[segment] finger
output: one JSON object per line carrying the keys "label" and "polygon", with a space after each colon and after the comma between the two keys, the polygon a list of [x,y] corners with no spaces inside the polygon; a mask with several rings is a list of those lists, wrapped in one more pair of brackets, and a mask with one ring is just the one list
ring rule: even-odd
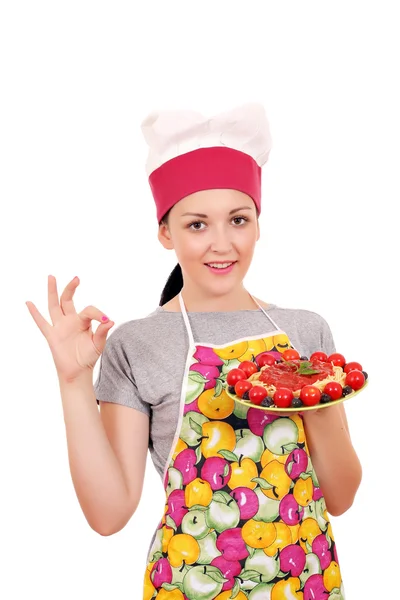
{"label": "finger", "polygon": [[81,311],[78,315],[82,322],[82,330],[89,328],[92,320],[97,321],[101,323],[105,323],[109,320],[107,316],[101,311],[95,307],[91,305],[89,305]]}
{"label": "finger", "polygon": [[59,304],[56,280],[54,276],[50,275],[48,277],[48,307],[53,326],[64,316],[64,314]]}
{"label": "finger", "polygon": [[60,305],[62,310],[65,315],[70,314],[75,314],[76,310],[73,301],[73,296],[77,287],[80,282],[78,277],[76,277],[68,283],[63,292],[60,298]]}
{"label": "finger", "polygon": [[100,355],[103,351],[106,344],[108,332],[115,324],[112,320],[107,322],[108,323],[100,324],[97,329],[93,336],[93,342],[95,346],[97,351],[98,351]]}
{"label": "finger", "polygon": [[27,300],[26,304],[30,313],[38,327],[47,340],[48,335],[51,330],[51,326],[41,314],[33,303]]}

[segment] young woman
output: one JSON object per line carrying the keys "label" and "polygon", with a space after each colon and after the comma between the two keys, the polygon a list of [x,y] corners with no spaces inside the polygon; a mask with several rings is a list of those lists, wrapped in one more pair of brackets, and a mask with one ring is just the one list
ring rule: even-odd
{"label": "young woman", "polygon": [[[329,515],[342,515],[352,504],[361,480],[361,467],[351,441],[343,403],[309,412],[279,414],[235,402],[227,392],[226,378],[228,371],[266,351],[276,356],[291,347],[304,356],[320,350],[329,355],[336,350],[328,323],[315,312],[278,306],[253,297],[243,283],[260,236],[259,217],[261,210],[261,168],[267,161],[271,144],[268,123],[262,106],[250,104],[209,119],[188,111],[166,111],[149,115],[142,127],[149,149],[147,168],[157,211],[160,244],[176,253],[178,263],[164,287],[159,306],[145,318],[124,322],[106,339],[113,322],[91,305],[78,314],[72,300],[79,278],[71,280],[58,300],[55,277],[49,276],[49,310],[53,325],[48,324],[32,303],[27,303],[34,320],[49,342],[59,377],[67,435],[71,473],[78,498],[90,526],[104,536],[121,530],[136,510],[141,496],[148,448],[165,488],[165,509],[149,546],[142,600],[225,600],[344,599],[344,587]],[[101,354],[99,377],[93,389],[93,367]],[[93,334],[90,321],[101,321]]]}

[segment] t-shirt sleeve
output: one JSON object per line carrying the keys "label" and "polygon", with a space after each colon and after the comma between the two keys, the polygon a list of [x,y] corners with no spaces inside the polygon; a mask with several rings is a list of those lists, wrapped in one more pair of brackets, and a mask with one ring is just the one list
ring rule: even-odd
{"label": "t-shirt sleeve", "polygon": [[322,323],[320,336],[321,336],[320,342],[322,351],[326,353],[328,356],[336,351],[335,343],[334,341],[332,332],[326,320],[321,316],[321,323]]}
{"label": "t-shirt sleeve", "polygon": [[150,405],[142,400],[139,394],[128,358],[123,343],[119,329],[116,329],[107,339],[106,344],[100,359],[100,366],[98,375],[94,385],[94,391],[96,396],[97,404],[101,401],[117,403],[136,409],[150,416]]}

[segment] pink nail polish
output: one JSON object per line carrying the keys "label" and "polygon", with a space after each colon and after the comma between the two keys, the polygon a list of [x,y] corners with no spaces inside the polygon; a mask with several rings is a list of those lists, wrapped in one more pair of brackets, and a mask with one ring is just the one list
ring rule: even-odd
{"label": "pink nail polish", "polygon": [[104,321],[108,320],[108,317],[106,316],[102,316],[102,320]]}

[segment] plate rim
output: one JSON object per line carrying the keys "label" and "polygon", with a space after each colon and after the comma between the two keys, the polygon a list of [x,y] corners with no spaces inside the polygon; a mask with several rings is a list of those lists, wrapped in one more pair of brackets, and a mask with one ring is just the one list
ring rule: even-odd
{"label": "plate rim", "polygon": [[364,391],[369,384],[369,377],[360,389],[354,391],[346,396],[340,398],[340,399],[331,401],[326,403],[319,403],[313,406],[293,407],[284,408],[276,407],[267,407],[250,403],[247,401],[240,398],[235,394],[233,394],[228,391],[228,386],[226,386],[225,391],[230,398],[249,408],[254,408],[273,413],[273,412],[282,413],[284,412],[289,414],[294,413],[317,410],[340,404],[357,396],[360,392]]}

